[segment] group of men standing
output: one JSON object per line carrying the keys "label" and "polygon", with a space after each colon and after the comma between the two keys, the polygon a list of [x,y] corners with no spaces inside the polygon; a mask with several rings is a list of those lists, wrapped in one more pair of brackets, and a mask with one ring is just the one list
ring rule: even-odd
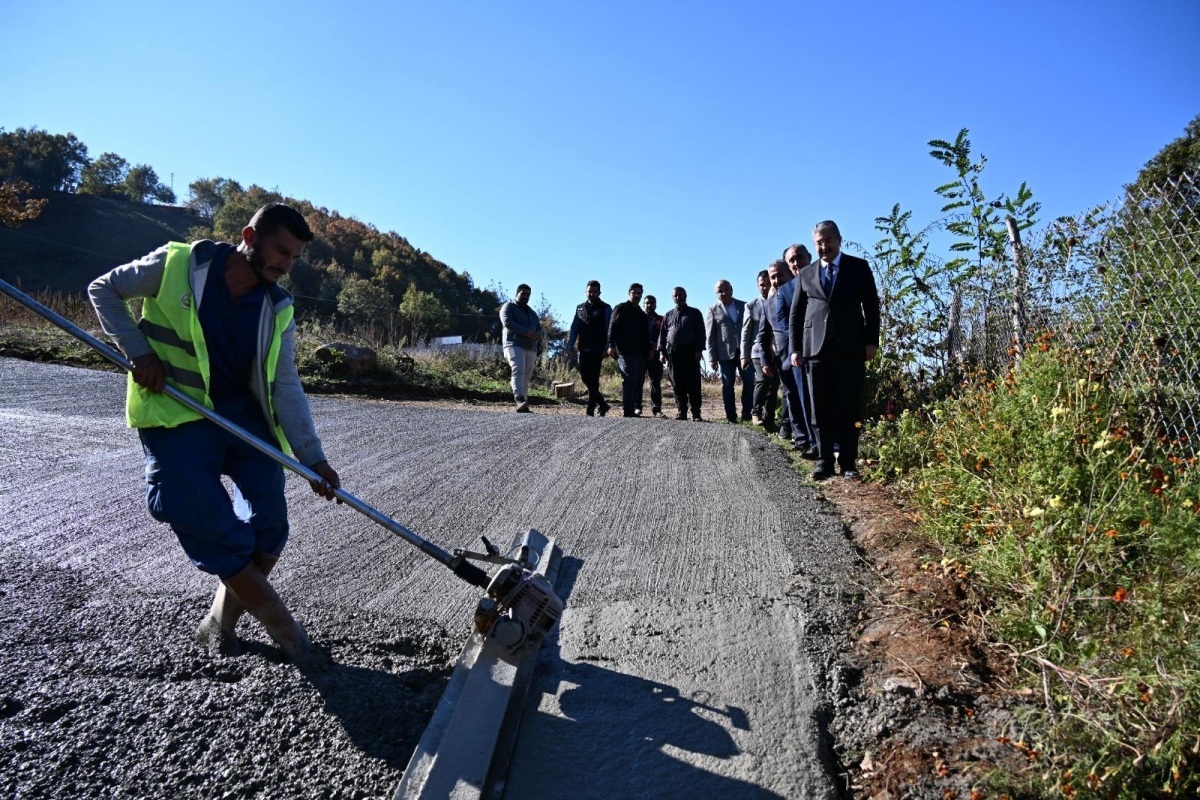
{"label": "group of men standing", "polygon": [[[841,235],[834,221],[817,223],[812,236],[819,260],[814,262],[806,245],[794,244],[757,277],[758,296],[748,303],[734,297],[732,284],[723,278],[716,285],[717,302],[704,313],[688,305],[684,287],[672,289],[673,308],[661,316],[656,313],[656,298],[647,294],[642,308],[643,285],[630,285],[627,300],[613,308],[600,299],[600,282],[588,281],[586,301],[575,308],[566,349],[575,357],[587,394],[587,414],[604,416],[610,409],[598,384],[604,357],[615,357],[622,379],[622,410],[625,417],[641,416],[645,377],[650,376],[651,414],[662,417],[662,375],[665,366],[675,391],[676,420],[701,420],[700,367],[706,350],[711,369],[721,375],[724,413],[729,423],[752,422],[789,439],[804,458],[815,461],[813,479],[823,480],[835,475],[835,466],[845,478],[858,478],[856,463],[866,362],[876,355],[880,330],[880,305],[874,277],[866,261],[841,252]],[[508,302],[502,310],[505,350],[513,367],[513,385],[519,411],[529,410],[525,396],[532,359],[519,359],[519,349],[536,347],[537,318],[530,309],[524,316]],[[518,287],[518,304],[527,309],[528,286]]]}

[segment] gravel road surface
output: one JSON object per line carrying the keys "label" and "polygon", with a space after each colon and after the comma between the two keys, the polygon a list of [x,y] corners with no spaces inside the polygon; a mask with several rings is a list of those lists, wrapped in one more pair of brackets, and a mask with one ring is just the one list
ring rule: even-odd
{"label": "gravel road surface", "polygon": [[[508,798],[717,797],[838,797],[828,721],[828,676],[837,676],[849,600],[842,592],[856,559],[841,524],[758,433],[722,424],[530,414],[317,397],[311,403],[327,452],[349,491],[443,548],[479,548],[480,533],[501,544],[532,527],[556,539],[564,552],[558,588],[568,605],[558,633],[541,654],[508,785]],[[170,531],[144,511],[140,445],[123,423],[123,379],[118,375],[0,358],[0,797],[387,797],[393,791],[467,637],[477,592],[398,537],[349,509],[319,501],[295,475],[288,480],[293,537],[272,581],[336,663],[329,671],[304,673],[285,663],[254,621],[243,622],[249,652],[237,658],[211,657],[190,642],[216,583],[186,562]]]}

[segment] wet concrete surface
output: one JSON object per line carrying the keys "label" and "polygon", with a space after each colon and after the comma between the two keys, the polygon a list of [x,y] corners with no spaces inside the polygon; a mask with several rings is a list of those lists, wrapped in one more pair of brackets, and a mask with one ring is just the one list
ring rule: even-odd
{"label": "wet concrete surface", "polygon": [[[778,451],[749,430],[720,424],[509,413],[316,397],[311,404],[328,454],[348,490],[441,547],[478,549],[480,533],[498,544],[531,527],[556,538],[564,553],[558,588],[568,604],[560,629],[541,653],[506,797],[835,797],[825,676],[837,670],[847,613],[843,587],[855,557],[839,519],[815,500]],[[468,633],[477,591],[400,539],[349,509],[322,502],[294,475],[287,481],[293,537],[272,579],[315,640],[330,650],[336,663],[328,672],[304,674],[283,661],[255,622],[243,622],[249,652],[237,658],[213,658],[191,644],[191,632],[206,610],[215,581],[190,567],[167,527],[151,520],[142,506],[141,446],[122,421],[123,379],[113,374],[0,359],[0,796],[389,797],[424,727]]]}

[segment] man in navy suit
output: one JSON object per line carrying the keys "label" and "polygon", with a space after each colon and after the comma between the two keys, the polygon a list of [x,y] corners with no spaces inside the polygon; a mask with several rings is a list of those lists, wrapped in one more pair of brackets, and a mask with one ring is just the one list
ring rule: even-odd
{"label": "man in navy suit", "polygon": [[797,282],[785,260],[777,260],[769,266],[768,274],[772,292],[766,302],[766,310],[758,339],[762,354],[765,375],[778,376],[783,392],[783,408],[780,416],[779,436],[792,439],[795,448],[807,459],[817,458],[815,435],[810,433],[806,420],[810,417],[803,403],[803,397],[797,384],[797,376],[803,374],[802,370],[793,368],[790,357],[790,340],[789,327],[790,311]]}
{"label": "man in navy suit", "polygon": [[[793,379],[797,401],[804,415],[799,422],[806,441],[810,443],[805,457],[812,460],[817,458],[816,436],[811,395],[806,368],[794,369]],[[801,269],[811,263],[812,257],[807,248],[802,244],[793,244],[785,249],[782,256],[793,276],[798,276]],[[790,353],[785,360],[787,366],[791,366]],[[788,295],[789,305],[786,313],[790,316],[790,295]]]}
{"label": "man in navy suit", "polygon": [[819,260],[801,269],[792,301],[790,324],[790,347],[793,365],[806,364],[808,371],[818,443],[818,459],[813,475],[814,480],[823,480],[833,476],[834,462],[833,442],[840,444],[837,460],[844,478],[858,478],[856,462],[866,361],[876,356],[880,331],[880,304],[874,277],[866,261],[841,252],[841,237],[836,223],[828,220],[816,224],[813,235]]}

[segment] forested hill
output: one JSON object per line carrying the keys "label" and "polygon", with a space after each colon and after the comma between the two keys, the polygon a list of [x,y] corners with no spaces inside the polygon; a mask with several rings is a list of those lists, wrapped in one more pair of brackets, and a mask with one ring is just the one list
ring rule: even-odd
{"label": "forested hill", "polygon": [[190,183],[187,205],[177,208],[174,190],[160,183],[152,166],[130,163],[112,151],[90,159],[86,145],[73,134],[54,134],[36,128],[0,129],[0,278],[32,291],[49,289],[81,294],[91,280],[111,268],[144,255],[168,241],[189,241],[206,238],[235,243],[254,212],[268,202],[286,202],[304,215],[316,236],[282,284],[294,294],[298,316],[319,315],[388,339],[416,342],[443,335],[461,335],[468,341],[497,341],[499,334],[499,291],[477,288],[468,272],[457,272],[400,236],[303,200],[289,198],[255,185],[245,189],[235,179],[202,178]]}
{"label": "forested hill", "polygon": [[29,291],[49,289],[73,293],[82,293],[90,281],[107,270],[143,255],[171,240],[186,240],[190,229],[206,225],[205,219],[184,208],[130,202],[126,200],[55,191],[39,216],[16,229],[0,226],[0,278]]}
{"label": "forested hill", "polygon": [[255,186],[243,191],[236,182],[208,181],[222,189],[219,197],[213,194],[202,215],[191,208],[137,202],[124,198],[60,191],[42,193],[48,201],[39,216],[14,228],[0,226],[0,278],[31,292],[46,289],[82,294],[91,280],[115,266],[145,255],[168,241],[190,241],[202,237],[237,243],[240,231],[258,206],[279,199],[294,205],[305,215],[316,236],[284,284],[295,296],[298,315],[315,314],[369,326],[391,336],[405,336],[409,341],[440,335],[461,334],[469,341],[495,341],[499,335],[497,310],[501,301],[494,290],[477,288],[469,274],[456,271],[412,245],[403,237],[306,202],[282,197]]}

